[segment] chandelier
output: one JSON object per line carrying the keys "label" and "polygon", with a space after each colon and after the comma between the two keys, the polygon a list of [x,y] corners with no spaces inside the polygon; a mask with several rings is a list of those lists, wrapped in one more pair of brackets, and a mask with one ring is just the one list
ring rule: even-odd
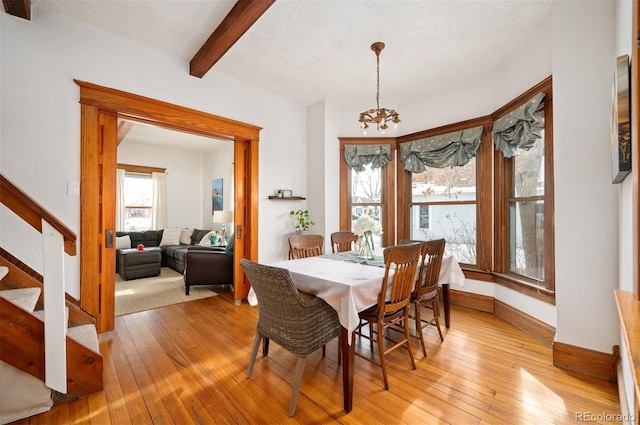
{"label": "chandelier", "polygon": [[380,94],[379,59],[380,52],[384,49],[385,45],[383,42],[376,42],[371,45],[371,50],[375,51],[377,66],[377,80],[376,103],[376,109],[370,109],[361,113],[360,114],[359,119],[360,125],[363,130],[363,134],[365,135],[369,124],[375,124],[378,130],[381,130],[382,134],[385,134],[385,132],[388,127],[387,122],[391,121],[394,123],[394,127],[397,128],[397,126],[400,121],[398,113],[394,110],[385,108],[380,108],[379,101]]}

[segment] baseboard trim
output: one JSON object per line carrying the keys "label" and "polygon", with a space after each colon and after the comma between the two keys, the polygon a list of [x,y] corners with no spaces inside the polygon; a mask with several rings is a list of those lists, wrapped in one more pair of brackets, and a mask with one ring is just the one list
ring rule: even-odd
{"label": "baseboard trim", "polygon": [[494,313],[494,299],[493,297],[477,294],[455,290],[450,290],[450,303],[456,305],[484,312]]}
{"label": "baseboard trim", "polygon": [[495,315],[527,333],[545,344],[546,346],[551,347],[555,336],[556,328],[507,304],[498,300],[495,300]]}
{"label": "baseboard trim", "polygon": [[615,383],[617,379],[616,360],[618,356],[614,348],[614,353],[609,354],[572,345],[559,342],[553,342],[553,364],[558,368],[606,381]]}
{"label": "baseboard trim", "polygon": [[554,342],[556,329],[552,326],[509,305],[490,296],[475,294],[462,291],[451,290],[451,303],[460,306],[494,314],[524,332],[539,340],[547,346],[552,348],[554,366],[592,378],[603,380],[610,382],[616,382],[617,374],[616,363],[618,356],[615,346],[612,354],[604,353],[584,348],[558,342]]}

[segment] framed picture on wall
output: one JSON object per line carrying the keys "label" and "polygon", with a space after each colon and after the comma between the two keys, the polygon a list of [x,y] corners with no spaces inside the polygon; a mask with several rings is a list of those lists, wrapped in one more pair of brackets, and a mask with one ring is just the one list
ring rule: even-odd
{"label": "framed picture on wall", "polygon": [[212,216],[214,211],[223,211],[223,180],[224,179],[221,178],[212,180]]}
{"label": "framed picture on wall", "polygon": [[617,58],[612,95],[612,109],[611,142],[612,166],[612,183],[621,183],[631,170],[630,94],[629,61],[629,55],[624,55]]}

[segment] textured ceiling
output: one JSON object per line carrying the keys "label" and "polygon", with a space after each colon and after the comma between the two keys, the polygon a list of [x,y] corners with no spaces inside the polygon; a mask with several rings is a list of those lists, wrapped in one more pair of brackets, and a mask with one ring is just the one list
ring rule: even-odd
{"label": "textured ceiling", "polygon": [[[383,41],[386,45],[380,56],[380,102],[382,107],[405,103],[487,73],[509,58],[551,22],[551,0],[479,1],[475,0],[277,0],[209,72],[218,72],[307,106],[324,99],[353,105],[375,104],[376,70],[375,55],[369,48],[374,41]],[[81,21],[141,44],[167,53],[188,62],[232,7],[236,0],[144,0],[32,0],[32,5]]]}

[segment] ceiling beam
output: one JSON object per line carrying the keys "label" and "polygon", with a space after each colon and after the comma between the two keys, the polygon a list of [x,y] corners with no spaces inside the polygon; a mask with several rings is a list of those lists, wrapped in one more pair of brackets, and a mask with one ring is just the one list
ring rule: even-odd
{"label": "ceiling beam", "polygon": [[132,128],[134,124],[133,122],[124,120],[121,120],[118,126],[117,133],[117,142],[118,146],[121,143]]}
{"label": "ceiling beam", "polygon": [[260,17],[276,0],[238,0],[231,10],[191,60],[190,63],[190,75],[195,77],[202,78],[211,68]]}
{"label": "ceiling beam", "polygon": [[30,20],[31,9],[31,5],[30,0],[2,0],[6,13],[23,19]]}

